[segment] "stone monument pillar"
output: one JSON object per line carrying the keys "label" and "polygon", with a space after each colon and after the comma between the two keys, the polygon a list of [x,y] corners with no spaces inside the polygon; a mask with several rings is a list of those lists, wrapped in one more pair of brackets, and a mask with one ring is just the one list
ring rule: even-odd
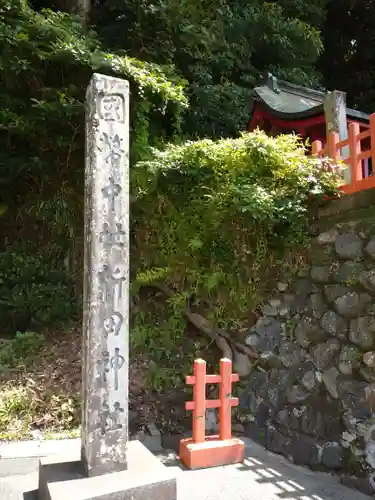
{"label": "stone monument pillar", "polygon": [[40,459],[39,474],[38,500],[142,500],[148,499],[177,500],[175,473],[166,467],[146,448],[138,441],[128,441],[129,295],[129,95],[128,82],[104,75],[94,74],[89,85],[86,98],[86,142],[84,283],[82,375],[82,429],[80,450],[74,443],[68,455],[47,457]]}
{"label": "stone monument pillar", "polygon": [[129,89],[127,81],[95,74],[88,87],[86,99],[86,161],[85,184],[85,230],[83,344],[83,381],[82,458],[88,475],[93,476],[126,469],[126,455],[128,436],[128,407],[129,281],[129,145],[128,141],[129,127]]}
{"label": "stone monument pillar", "polygon": [[[330,92],[326,92],[324,99],[324,111],[326,123],[326,135],[327,139],[331,132],[338,132],[341,141],[348,140],[348,131],[346,107],[346,93],[336,90]],[[346,166],[343,171],[345,183],[351,184],[351,170]],[[341,158],[345,159],[349,157],[349,146],[344,146],[339,152]]]}

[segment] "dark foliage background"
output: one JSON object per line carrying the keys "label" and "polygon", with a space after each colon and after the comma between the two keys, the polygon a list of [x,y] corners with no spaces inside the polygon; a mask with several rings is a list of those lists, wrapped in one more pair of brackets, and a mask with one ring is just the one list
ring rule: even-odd
{"label": "dark foliage background", "polygon": [[81,282],[84,134],[83,102],[86,87],[93,71],[100,71],[129,78],[132,86],[131,117],[131,163],[149,158],[149,147],[185,139],[235,137],[246,128],[253,87],[266,69],[277,76],[302,85],[335,87],[347,91],[349,104],[370,111],[375,105],[372,65],[375,25],[371,2],[364,0],[311,0],[282,0],[275,2],[260,0],[97,0],[93,2],[88,26],[83,26],[80,18],[71,13],[75,8],[74,2],[66,0],[0,0],[0,101],[0,241],[2,256],[0,267],[0,309],[4,332],[12,333],[59,321],[73,320],[79,311]]}

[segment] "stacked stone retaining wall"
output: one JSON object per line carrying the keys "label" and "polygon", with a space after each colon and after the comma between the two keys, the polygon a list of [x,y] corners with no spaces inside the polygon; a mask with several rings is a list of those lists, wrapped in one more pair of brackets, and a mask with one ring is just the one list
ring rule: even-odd
{"label": "stacked stone retaining wall", "polygon": [[246,434],[263,443],[270,450],[288,457],[297,464],[340,471],[346,474],[366,477],[372,485],[375,468],[375,191],[371,190],[334,201],[322,210],[316,222],[308,262],[293,278],[279,283],[277,291],[263,307],[262,316],[247,336],[246,343],[256,349],[262,358],[259,366],[250,374],[241,397],[241,407],[248,411],[250,421],[245,426]]}

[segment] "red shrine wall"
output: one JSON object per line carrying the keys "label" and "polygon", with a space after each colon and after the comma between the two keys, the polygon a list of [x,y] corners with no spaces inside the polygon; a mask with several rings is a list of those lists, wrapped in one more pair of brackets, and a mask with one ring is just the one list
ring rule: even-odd
{"label": "red shrine wall", "polygon": [[[326,141],[326,124],[324,114],[314,116],[297,120],[284,120],[275,116],[263,108],[262,103],[256,103],[254,107],[251,119],[249,125],[249,131],[259,128],[271,136],[275,136],[281,134],[295,133],[302,136],[305,139],[309,139],[310,144],[316,140],[321,141],[324,148]],[[363,166],[364,178],[372,174],[372,166],[368,159],[362,160]],[[362,150],[370,150],[370,139],[362,140]],[[361,133],[369,128],[369,124],[360,123]],[[348,120],[348,123],[353,123],[353,120]]]}
{"label": "red shrine wall", "polygon": [[[264,109],[261,103],[256,103],[252,115],[249,125],[249,131],[259,128],[268,134],[273,136],[278,134],[295,133],[300,135],[305,139],[309,139],[311,143],[316,140],[320,140],[324,145],[326,141],[326,124],[324,114],[319,115],[297,120],[287,120],[279,118]],[[360,123],[361,132],[369,128],[369,124]],[[370,144],[367,145],[364,140],[361,147],[365,150],[370,148]],[[352,123],[354,120],[348,120],[348,123]]]}

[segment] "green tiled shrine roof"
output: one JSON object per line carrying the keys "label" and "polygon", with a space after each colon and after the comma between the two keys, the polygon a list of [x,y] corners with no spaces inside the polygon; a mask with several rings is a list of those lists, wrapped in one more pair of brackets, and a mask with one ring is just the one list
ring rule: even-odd
{"label": "green tiled shrine roof", "polygon": [[[324,97],[324,93],[319,91],[307,88],[277,79],[269,73],[267,73],[262,84],[254,89],[254,100],[263,103],[270,113],[281,118],[288,119],[299,119],[324,113],[323,103]],[[357,121],[365,122],[369,122],[369,114],[352,109],[347,108],[347,117]]]}

